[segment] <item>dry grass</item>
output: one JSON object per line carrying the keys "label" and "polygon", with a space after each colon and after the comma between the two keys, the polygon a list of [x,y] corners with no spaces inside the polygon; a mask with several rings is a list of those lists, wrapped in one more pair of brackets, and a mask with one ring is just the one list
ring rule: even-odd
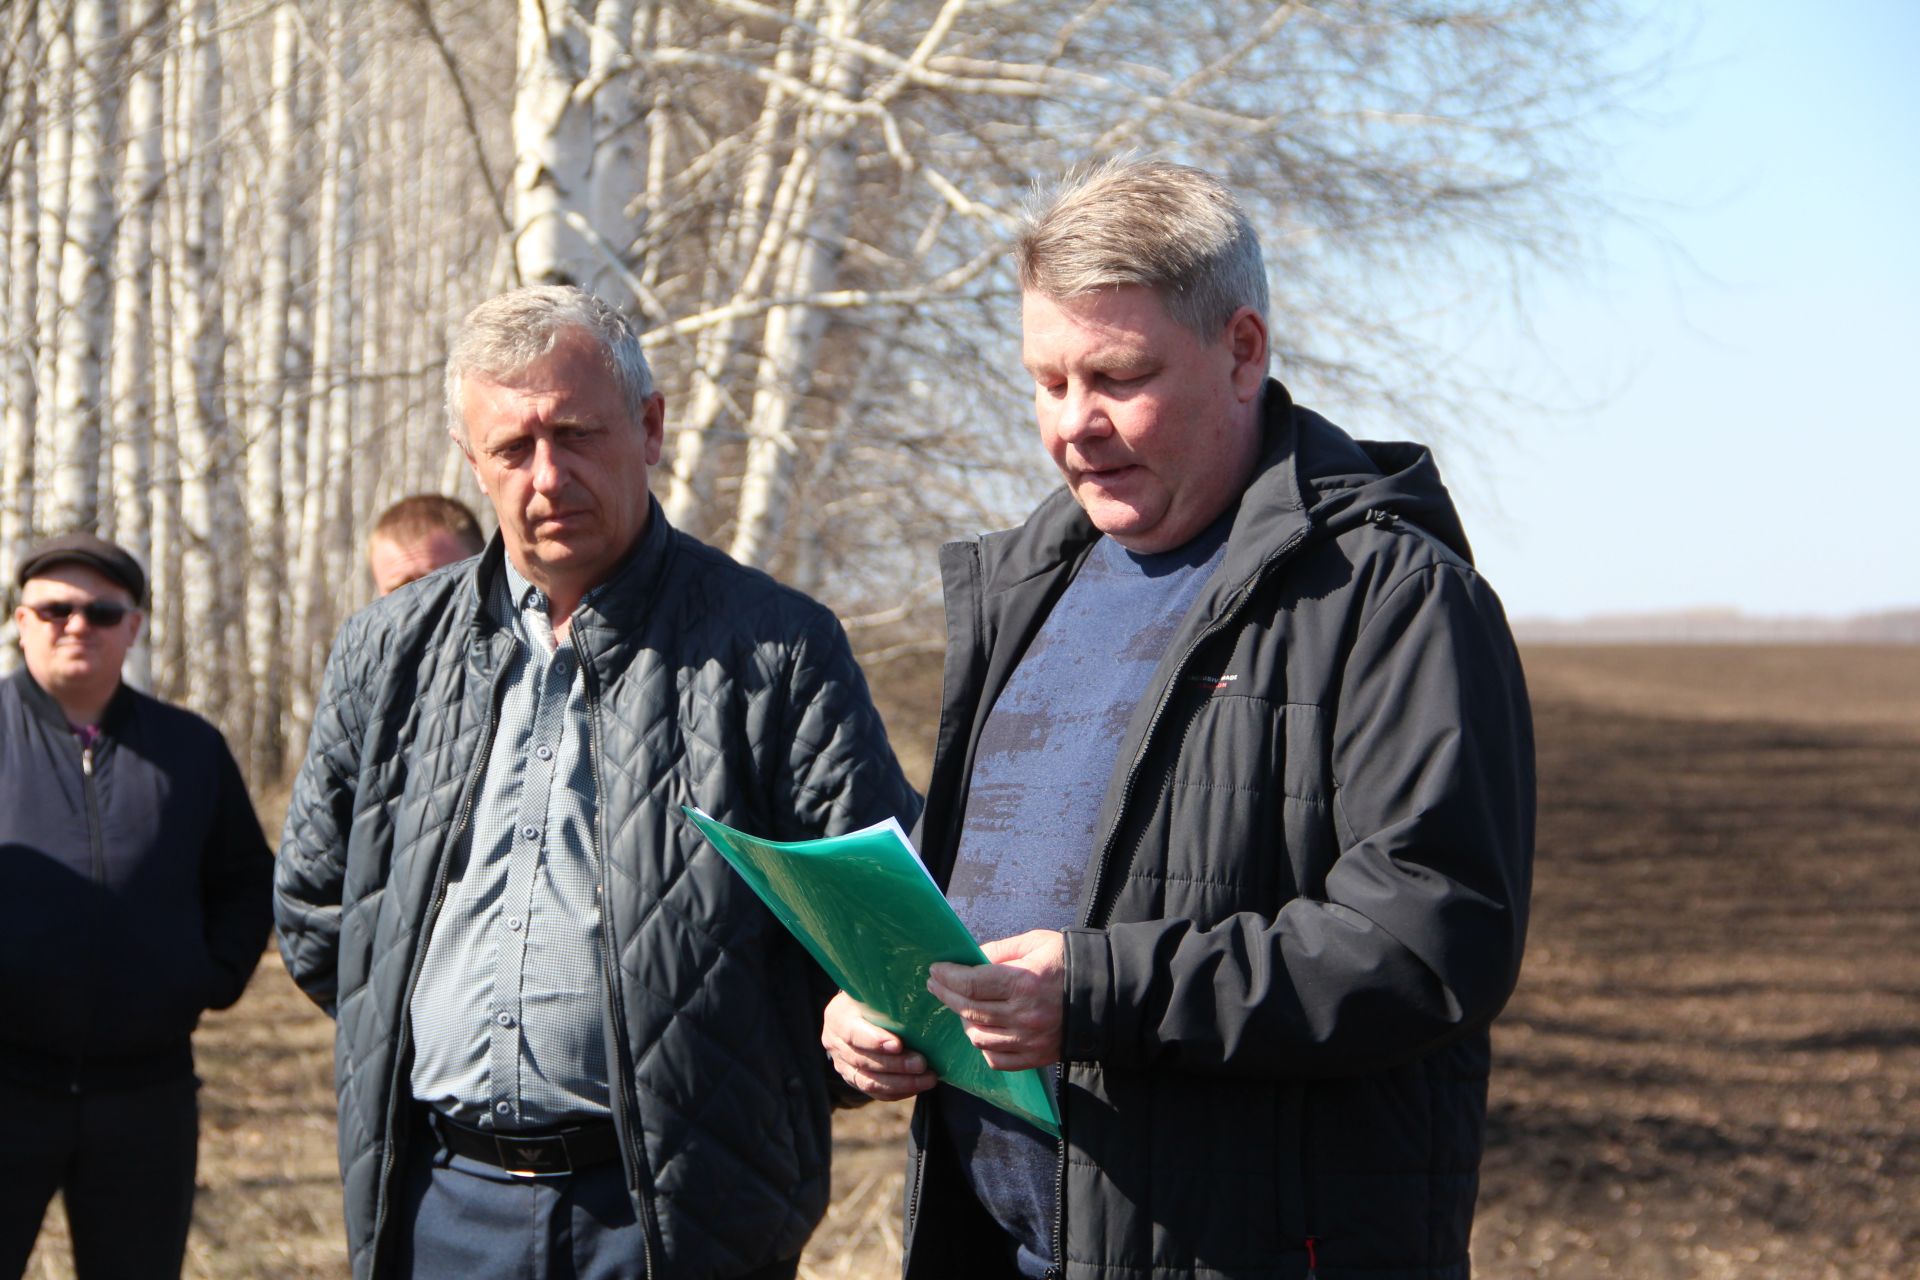
{"label": "dry grass", "polygon": [[[1543,812],[1533,934],[1522,986],[1496,1030],[1497,1069],[1474,1257],[1482,1278],[1689,1280],[1876,1280],[1913,1275],[1920,1252],[1920,950],[1920,649],[1540,649],[1526,654],[1539,720]],[[333,1142],[329,1024],[296,993],[271,955],[238,1009],[209,1018],[198,1039],[204,1121],[200,1189],[186,1275],[210,1280],[345,1276]],[[897,1276],[904,1106],[876,1106],[836,1117],[836,1201],[803,1260],[803,1277]],[[924,777],[937,663],[900,663],[875,672],[874,685],[912,773]],[[70,1276],[57,1209],[28,1276]]]}

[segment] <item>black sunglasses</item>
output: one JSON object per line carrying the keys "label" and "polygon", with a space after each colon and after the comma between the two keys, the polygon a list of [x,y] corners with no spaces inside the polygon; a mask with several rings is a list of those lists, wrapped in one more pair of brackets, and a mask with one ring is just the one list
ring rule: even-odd
{"label": "black sunglasses", "polygon": [[43,621],[50,624],[65,625],[75,613],[81,614],[90,626],[98,630],[118,626],[132,610],[132,606],[112,602],[92,601],[80,605],[67,600],[26,605]]}

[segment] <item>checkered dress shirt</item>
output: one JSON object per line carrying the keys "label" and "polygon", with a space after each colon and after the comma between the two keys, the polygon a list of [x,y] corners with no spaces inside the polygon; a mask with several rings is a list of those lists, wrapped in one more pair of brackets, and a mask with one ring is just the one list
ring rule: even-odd
{"label": "checkered dress shirt", "polygon": [[[415,1098],[458,1121],[505,1130],[527,1129],[609,1115],[609,1084],[603,1025],[604,986],[594,826],[598,800],[589,749],[585,679],[572,642],[555,643],[545,595],[519,574],[509,558],[488,603],[495,619],[520,641],[505,673],[497,726],[463,849],[459,850],[409,1010],[415,1048],[411,1082]],[[636,554],[620,575],[588,596],[612,587],[644,557]]]}

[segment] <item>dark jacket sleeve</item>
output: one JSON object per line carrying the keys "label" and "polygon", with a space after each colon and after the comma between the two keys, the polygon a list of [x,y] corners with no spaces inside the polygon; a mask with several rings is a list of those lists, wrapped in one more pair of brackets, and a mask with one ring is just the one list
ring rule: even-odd
{"label": "dark jacket sleeve", "polygon": [[779,821],[794,824],[780,838],[805,839],[845,833],[894,817],[909,830],[919,814],[920,799],[904,778],[867,685],[839,622],[825,609],[813,605],[809,623],[798,635],[788,655],[781,793],[774,809]]}
{"label": "dark jacket sleeve", "polygon": [[361,632],[366,615],[362,613],[343,626],[331,652],[315,711],[306,755],[292,793],[274,876],[274,913],[282,956],[289,974],[305,993],[332,1016],[336,1008],[342,901],[349,836],[353,819],[364,727],[355,672],[363,668]]}
{"label": "dark jacket sleeve", "polygon": [[[782,776],[785,802],[774,809],[796,827],[783,838],[804,839],[845,833],[894,817],[909,830],[919,815],[921,800],[904,778],[865,680],[838,621],[822,607],[792,649],[787,677],[787,728]],[[843,1081],[824,1054],[817,1058],[836,1106],[859,1106],[869,1100]],[[819,966],[809,963],[814,1004],[823,1009],[837,989]]]}
{"label": "dark jacket sleeve", "polygon": [[273,858],[237,765],[224,742],[217,742],[216,814],[200,859],[206,943],[214,972],[209,1008],[224,1009],[238,1001],[259,961],[271,929]]}
{"label": "dark jacket sleeve", "polygon": [[1319,896],[1294,898],[1271,919],[1241,912],[1205,929],[1188,920],[1164,919],[1068,933],[1066,1058],[1243,1075],[1330,1076],[1377,1071],[1418,1056],[1489,1021],[1501,1009],[1517,977],[1526,925],[1532,854],[1534,785],[1531,719],[1517,656],[1499,603],[1473,572],[1450,564],[1423,568],[1402,580],[1364,620],[1346,661],[1331,742],[1334,818],[1340,848]]}

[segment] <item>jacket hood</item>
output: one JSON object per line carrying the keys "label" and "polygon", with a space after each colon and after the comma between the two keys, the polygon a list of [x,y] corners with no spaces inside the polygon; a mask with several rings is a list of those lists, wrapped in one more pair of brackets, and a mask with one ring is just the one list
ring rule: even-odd
{"label": "jacket hood", "polygon": [[1466,534],[1429,448],[1415,443],[1358,441],[1313,411],[1295,405],[1283,384],[1269,379],[1263,406],[1266,446],[1254,478],[1243,497],[1233,536],[1236,542],[1272,545],[1302,536],[1303,529],[1331,537],[1387,513],[1417,526],[1470,564],[1473,558]]}

